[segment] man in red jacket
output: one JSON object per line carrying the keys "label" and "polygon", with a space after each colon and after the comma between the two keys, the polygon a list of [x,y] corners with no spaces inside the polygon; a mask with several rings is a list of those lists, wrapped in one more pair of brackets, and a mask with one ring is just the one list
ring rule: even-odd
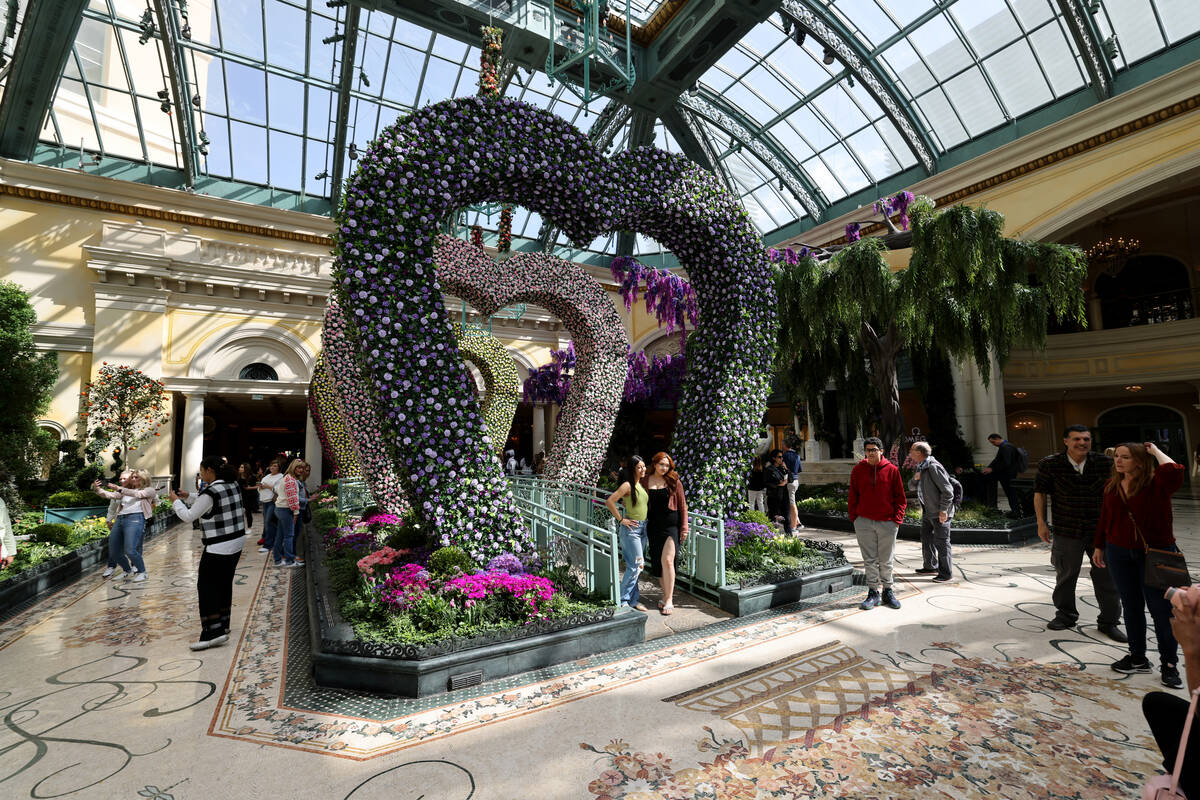
{"label": "man in red jacket", "polygon": [[[902,607],[892,589],[894,549],[899,525],[903,519],[907,503],[900,470],[883,456],[881,439],[871,436],[864,441],[865,458],[855,465],[851,473],[848,500],[849,517],[854,526],[863,559],[869,593],[860,606],[866,611],[881,603],[895,609]],[[882,585],[882,601],[880,591]]]}

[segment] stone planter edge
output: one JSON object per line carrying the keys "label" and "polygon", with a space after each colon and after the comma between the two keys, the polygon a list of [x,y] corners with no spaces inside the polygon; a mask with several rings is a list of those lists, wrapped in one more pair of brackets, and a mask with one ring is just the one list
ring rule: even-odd
{"label": "stone planter edge", "polygon": [[[1018,544],[1037,538],[1037,527],[1035,521],[1029,520],[1009,528],[951,528],[951,544]],[[847,517],[800,513],[798,518],[806,527],[840,531],[853,532],[853,525]],[[920,526],[906,523],[901,525],[897,538],[916,541],[920,539]]]}
{"label": "stone planter edge", "polygon": [[831,593],[847,588],[854,583],[854,567],[847,563],[793,578],[779,583],[763,584],[745,588],[728,586],[718,589],[719,604],[722,609],[739,617],[746,616],[819,595]]}

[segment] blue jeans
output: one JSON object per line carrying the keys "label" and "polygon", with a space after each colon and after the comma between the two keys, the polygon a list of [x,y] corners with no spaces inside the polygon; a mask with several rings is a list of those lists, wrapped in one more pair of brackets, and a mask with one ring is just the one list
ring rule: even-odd
{"label": "blue jeans", "polygon": [[274,563],[278,564],[282,561],[290,564],[295,562],[295,555],[293,551],[294,528],[292,511],[286,505],[282,506],[277,505],[274,509],[273,517],[275,522],[273,527],[274,541],[272,549],[274,559]]}
{"label": "blue jeans", "polygon": [[644,567],[644,555],[649,546],[645,521],[638,521],[636,526],[628,527],[618,523],[620,545],[623,559],[626,565],[620,585],[620,604],[633,607],[639,603],[640,596],[638,578]]}
{"label": "blue jeans", "polygon": [[264,543],[263,545],[268,551],[272,549],[274,544],[276,523],[275,514],[275,505],[274,501],[267,501],[262,504],[263,511],[264,529],[263,535]]}
{"label": "blue jeans", "polygon": [[146,521],[141,512],[118,515],[109,534],[109,566],[118,565],[127,572],[131,572],[131,565],[138,572],[146,572],[141,550]]}
{"label": "blue jeans", "polygon": [[[1172,608],[1170,602],[1165,599],[1163,589],[1148,586],[1144,584],[1145,554],[1142,549],[1129,549],[1109,543],[1104,551],[1108,569],[1122,601],[1130,654],[1135,660],[1146,656],[1146,628],[1145,611],[1148,606],[1154,624],[1160,659],[1163,664],[1177,664],[1177,645],[1171,626]],[[1167,549],[1178,550],[1173,544]]]}

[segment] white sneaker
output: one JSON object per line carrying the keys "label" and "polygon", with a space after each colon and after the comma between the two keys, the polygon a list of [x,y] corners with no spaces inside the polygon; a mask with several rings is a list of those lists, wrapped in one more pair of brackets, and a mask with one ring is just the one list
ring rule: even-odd
{"label": "white sneaker", "polygon": [[137,570],[123,572],[122,579],[127,581],[132,579],[138,574]]}
{"label": "white sneaker", "polygon": [[132,582],[141,582],[146,580],[146,572],[139,572],[132,578]]}
{"label": "white sneaker", "polygon": [[112,576],[115,571],[115,567],[107,567],[102,574],[102,578],[108,578]]}
{"label": "white sneaker", "polygon": [[260,554],[269,552],[268,548],[264,547],[260,547],[258,550],[258,554],[259,552]]}
{"label": "white sneaker", "polygon": [[193,651],[205,650],[213,646],[211,640],[204,640],[198,641],[189,644],[189,649]]}
{"label": "white sneaker", "polygon": [[228,634],[223,634],[209,641],[209,645],[212,647],[217,647],[225,644],[228,642],[229,638]]}

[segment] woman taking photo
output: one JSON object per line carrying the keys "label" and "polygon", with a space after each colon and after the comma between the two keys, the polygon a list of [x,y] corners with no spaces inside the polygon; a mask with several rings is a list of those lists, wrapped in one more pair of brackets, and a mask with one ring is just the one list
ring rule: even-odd
{"label": "woman taking photo", "polygon": [[278,493],[274,506],[274,533],[273,560],[276,567],[288,567],[303,566],[304,562],[296,558],[294,551],[294,541],[296,530],[300,523],[301,495],[300,482],[296,475],[305,463],[298,458],[292,461],[278,485]]}
{"label": "woman taking photo", "polygon": [[[606,501],[606,505],[617,521],[621,551],[625,567],[620,586],[620,605],[626,605],[643,612],[648,609],[640,602],[638,579],[644,568],[644,560],[648,545],[646,527],[649,499],[647,492],[641,482],[645,478],[646,466],[640,456],[634,455],[627,460],[624,468],[621,483]],[[623,500],[624,514],[618,510],[617,502]]]}
{"label": "woman taking photo", "polygon": [[652,472],[642,480],[649,498],[649,507],[647,519],[647,531],[652,564],[652,574],[659,578],[664,598],[658,603],[662,615],[670,615],[673,611],[673,594],[675,578],[675,561],[679,546],[686,541],[688,534],[687,508],[682,485],[671,458],[666,452],[659,452],[652,458]]}
{"label": "woman taking photo", "polygon": [[1164,590],[1144,583],[1147,548],[1178,551],[1173,534],[1171,496],[1183,483],[1184,469],[1152,443],[1126,443],[1115,447],[1113,473],[1107,483],[1095,539],[1094,563],[1101,568],[1108,567],[1122,600],[1130,650],[1129,654],[1112,665],[1113,670],[1126,674],[1152,672],[1152,665],[1146,657],[1146,633],[1145,610],[1148,605],[1155,628],[1161,664],[1161,682],[1168,688],[1180,688],[1182,684],[1177,666],[1177,643],[1171,628],[1171,604],[1164,598]]}
{"label": "woman taking photo", "polygon": [[93,483],[93,489],[98,495],[115,502],[115,518],[109,534],[109,565],[102,575],[108,578],[114,571],[116,564],[124,570],[124,578],[139,582],[146,580],[146,570],[142,555],[142,542],[147,520],[153,517],[153,505],[158,493],[153,489],[151,475],[145,470],[130,470],[121,484],[109,483],[106,491],[98,480]]}
{"label": "woman taking photo", "polygon": [[234,573],[242,551],[246,531],[241,490],[236,481],[236,472],[219,457],[207,457],[200,463],[200,473],[207,486],[197,494],[190,508],[182,501],[189,496],[189,492],[169,492],[176,515],[183,522],[200,521],[204,548],[199,564],[197,581],[198,601],[201,630],[199,640],[188,646],[194,651],[222,645],[229,640]]}

